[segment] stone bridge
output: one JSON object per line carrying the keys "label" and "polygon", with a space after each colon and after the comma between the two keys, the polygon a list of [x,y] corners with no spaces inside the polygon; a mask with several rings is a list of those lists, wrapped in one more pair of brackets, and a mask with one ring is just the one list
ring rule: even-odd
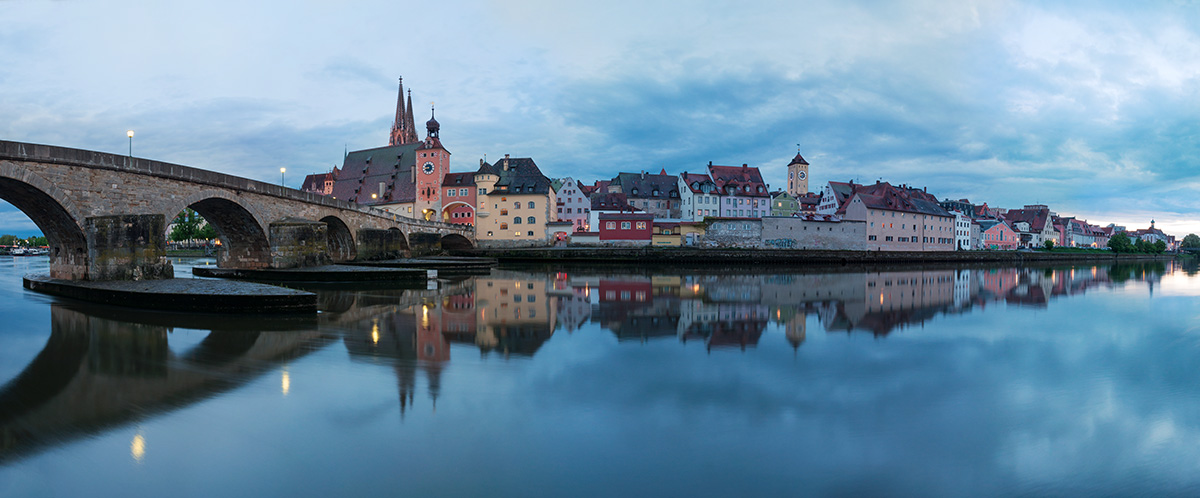
{"label": "stone bridge", "polygon": [[219,245],[217,264],[223,268],[291,268],[359,260],[388,259],[409,255],[473,248],[476,240],[473,227],[407,218],[369,207],[267,183],[189,167],[116,154],[0,140],[0,196],[31,218],[49,240],[51,277],[70,280],[171,279],[174,271],[165,253],[167,225],[185,208],[192,208],[216,228]]}

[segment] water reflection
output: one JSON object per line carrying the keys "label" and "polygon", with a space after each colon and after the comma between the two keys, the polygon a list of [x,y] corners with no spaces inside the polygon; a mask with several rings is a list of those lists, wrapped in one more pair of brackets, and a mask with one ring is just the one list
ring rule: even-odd
{"label": "water reflection", "polygon": [[[793,349],[804,345],[811,317],[827,332],[867,332],[879,338],[942,316],[1000,304],[1045,309],[1057,297],[1144,281],[1150,294],[1169,268],[1164,262],[1106,267],[927,269],[859,273],[702,275],[693,273],[636,275],[591,271],[540,273],[499,270],[488,276],[444,283],[439,289],[319,290],[322,312],[318,318],[281,319],[140,313],[114,308],[57,303],[50,306],[50,331],[44,347],[20,374],[0,388],[0,464],[52,445],[56,445],[208,399],[278,369],[280,395],[290,395],[292,362],[312,352],[341,343],[353,362],[387,365],[394,373],[401,416],[412,409],[423,377],[431,408],[435,410],[453,352],[473,351],[500,359],[533,358],[559,329],[571,333],[593,324],[612,333],[618,341],[642,342],[673,337],[682,343],[702,343],[707,350],[755,348],[773,323]],[[208,331],[202,342],[176,352],[169,346],[177,329]],[[130,454],[139,463],[145,458],[146,439],[139,429],[130,445]]]}

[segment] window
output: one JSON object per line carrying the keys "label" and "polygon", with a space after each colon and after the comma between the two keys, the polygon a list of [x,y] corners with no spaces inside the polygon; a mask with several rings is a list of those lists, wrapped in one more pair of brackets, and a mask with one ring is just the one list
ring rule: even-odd
{"label": "window", "polygon": [[529,201],[528,204],[528,208],[532,209],[535,208],[535,204],[533,201]]}
{"label": "window", "polygon": [[530,217],[527,218],[527,222],[530,224],[536,224],[535,217],[530,216]]}
{"label": "window", "polygon": [[885,239],[885,241],[893,241],[893,236],[886,236]]}
{"label": "window", "polygon": [[867,239],[873,241],[878,239],[877,238],[875,235],[869,235]]}
{"label": "window", "polygon": [[563,209],[562,207],[558,207],[557,210],[558,213],[563,213]]}
{"label": "window", "polygon": [[508,228],[508,224],[506,223],[501,223],[500,225],[500,229],[503,230],[509,229]]}
{"label": "window", "polygon": [[527,234],[529,236],[533,236],[534,234],[534,232],[532,231],[528,231]]}
{"label": "window", "polygon": [[631,222],[626,221],[622,221],[624,222],[621,222],[621,229],[624,230],[629,230],[631,227]]}
{"label": "window", "polygon": [[485,188],[479,188],[478,191],[478,195],[486,195],[487,193],[487,189]]}
{"label": "window", "polygon": [[526,302],[531,303],[537,302],[536,301],[535,295],[531,294],[530,294],[526,296]]}
{"label": "window", "polygon": [[516,224],[521,224],[522,222],[522,218],[518,216],[514,218],[513,223]]}
{"label": "window", "polygon": [[609,230],[612,230],[616,228],[616,226],[615,222],[610,221],[605,223],[605,228]]}
{"label": "window", "polygon": [[518,209],[521,207],[521,203],[518,201],[514,203],[514,208]]}
{"label": "window", "polygon": [[636,228],[639,230],[643,230],[647,227],[646,222],[642,221],[640,221],[636,223]]}
{"label": "window", "polygon": [[456,194],[456,190],[454,189],[450,189],[447,191],[447,195],[448,197],[457,195]]}
{"label": "window", "polygon": [[501,209],[500,211],[500,215],[503,216],[507,216],[508,214],[508,210],[506,209]]}
{"label": "window", "polygon": [[468,194],[468,189],[466,188],[462,188],[460,189],[459,190],[459,196],[467,196]]}
{"label": "window", "polygon": [[489,237],[493,236],[493,232],[492,231],[488,231],[487,234]]}

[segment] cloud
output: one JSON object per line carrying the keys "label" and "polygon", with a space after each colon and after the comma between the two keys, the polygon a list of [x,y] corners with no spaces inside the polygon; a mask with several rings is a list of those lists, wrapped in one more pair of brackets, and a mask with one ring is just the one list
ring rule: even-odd
{"label": "cloud", "polygon": [[964,197],[1008,207],[1043,201],[1066,213],[1093,213],[1102,222],[1136,213],[1197,214],[1179,187],[1200,181],[1193,165],[1200,157],[1194,116],[1200,113],[1200,15],[1187,5],[1034,5],[1021,2],[755,2],[751,9],[716,0],[686,9],[660,0],[579,5],[543,0],[423,6],[419,12],[438,23],[414,22],[401,36],[380,27],[411,15],[410,8],[382,1],[285,9],[229,3],[107,5],[12,4],[14,22],[0,36],[0,116],[0,137],[115,152],[125,151],[124,129],[135,128],[134,154],[271,181],[281,162],[298,171],[323,171],[340,160],[342,151],[383,145],[394,111],[396,78],[404,75],[420,122],[434,100],[454,171],[471,170],[484,154],[533,157],[548,175],[607,180],[621,171],[697,171],[708,163],[758,165],[771,185],[780,186],[797,142],[810,164],[814,187],[828,180],[875,179],[925,186],[940,197]]}

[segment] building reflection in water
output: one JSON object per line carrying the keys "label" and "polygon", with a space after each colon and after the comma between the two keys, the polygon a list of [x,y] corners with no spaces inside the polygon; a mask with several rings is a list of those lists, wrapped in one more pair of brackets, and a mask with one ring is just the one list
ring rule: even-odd
{"label": "building reflection in water", "polygon": [[[1102,267],[947,269],[857,273],[695,274],[624,275],[583,271],[550,273],[501,271],[432,289],[410,290],[320,291],[322,312],[318,320],[250,320],[240,317],[183,317],[189,329],[210,330],[199,344],[177,352],[167,346],[181,317],[99,307],[51,305],[51,334],[43,350],[18,376],[0,387],[0,463],[53,441],[59,443],[211,397],[267,372],[280,372],[280,393],[286,397],[291,389],[289,362],[340,337],[354,361],[387,362],[394,368],[401,415],[414,407],[420,375],[424,377],[431,411],[435,410],[453,345],[479,350],[479,355],[510,359],[533,357],[559,328],[571,333],[593,324],[614,334],[618,341],[641,342],[673,338],[684,343],[702,343],[707,350],[755,348],[773,323],[793,349],[806,341],[811,317],[827,332],[867,332],[881,337],[939,316],[997,304],[1045,307],[1057,296],[1079,294],[1093,288],[1119,286],[1131,281],[1145,282],[1150,293],[1168,268],[1162,263]],[[145,459],[146,438],[139,430],[130,444],[130,455],[139,463]]]}

